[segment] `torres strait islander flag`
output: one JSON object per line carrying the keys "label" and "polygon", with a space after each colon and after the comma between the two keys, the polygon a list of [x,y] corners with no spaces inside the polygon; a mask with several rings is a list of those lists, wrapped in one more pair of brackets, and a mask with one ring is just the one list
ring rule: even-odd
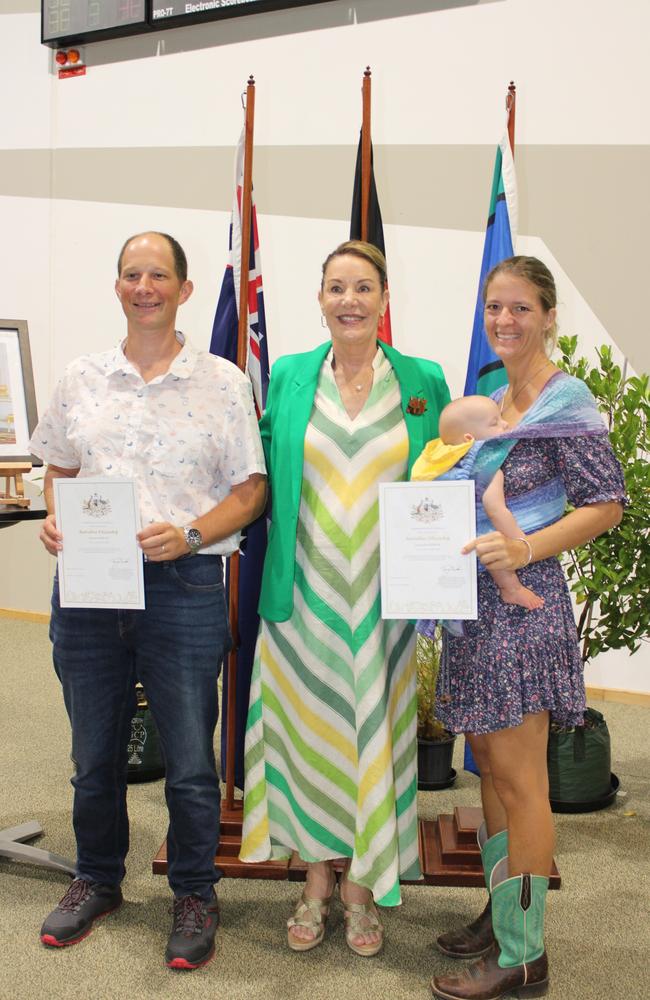
{"label": "torres strait islander flag", "polygon": [[[490,203],[467,369],[464,395],[489,395],[508,381],[503,364],[489,346],[484,326],[483,284],[489,271],[502,260],[513,255],[517,231],[517,194],[515,169],[506,120],[504,134],[497,149]],[[469,743],[465,742],[464,769],[478,774],[479,770],[473,757]]]}
{"label": "torres strait islander flag", "polygon": [[[235,786],[244,789],[244,739],[250,684],[259,620],[257,613],[267,536],[266,514],[247,527],[240,549],[238,623],[240,642],[237,652],[236,696]],[[229,240],[230,260],[226,267],[214,320],[210,348],[211,353],[221,356],[236,364],[239,315],[241,232],[245,130],[243,130],[237,148],[235,167],[235,186]],[[258,420],[263,413],[269,382],[269,366],[256,208],[252,200],[249,268],[247,372],[251,380]],[[221,756],[224,773],[227,751],[227,723],[225,709],[222,715]],[[228,678],[225,670],[223,676],[223,705],[228,701]],[[229,573],[225,583],[229,586]]]}
{"label": "torres strait islander flag", "polygon": [[[373,152],[371,146],[371,171],[367,226],[367,241],[377,247],[385,256],[385,248],[382,221],[374,175]],[[362,205],[362,143],[360,138],[359,142],[355,172],[350,230],[350,240],[360,240],[362,231],[361,209]],[[392,336],[390,310],[390,303],[384,316],[380,319],[378,327],[378,338],[392,346]]]}
{"label": "torres strait islander flag", "polygon": [[469,395],[476,394],[489,395],[507,381],[503,364],[489,347],[484,327],[483,284],[488,273],[500,261],[512,255],[517,233],[517,195],[514,162],[506,125],[503,137],[497,149],[491,195],[471,341],[464,394]]}

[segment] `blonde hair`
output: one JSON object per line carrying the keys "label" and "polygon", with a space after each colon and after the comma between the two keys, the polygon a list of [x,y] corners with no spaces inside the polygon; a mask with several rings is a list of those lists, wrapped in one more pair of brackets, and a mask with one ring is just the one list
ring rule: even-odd
{"label": "blonde hair", "polygon": [[331,261],[340,256],[349,255],[355,256],[365,260],[373,266],[378,274],[382,290],[387,286],[387,268],[385,256],[375,245],[359,240],[350,240],[341,244],[332,251],[325,260],[322,266],[322,274],[321,289],[323,288],[326,271]]}

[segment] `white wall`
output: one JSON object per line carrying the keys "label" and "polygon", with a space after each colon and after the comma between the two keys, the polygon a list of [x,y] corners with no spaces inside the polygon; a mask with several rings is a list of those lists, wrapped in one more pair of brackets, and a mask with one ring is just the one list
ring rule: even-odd
{"label": "white wall", "polygon": [[[189,171],[170,186],[168,204],[129,204],[109,200],[115,176],[102,177],[107,201],[48,197],[62,185],[60,161],[49,151],[76,150],[70,170],[86,150],[143,150],[164,147],[234,147],[242,122],[240,94],[251,71],[256,75],[256,155],[286,146],[296,147],[296,173],[276,182],[313,209],[313,214],[276,214],[271,196],[258,206],[271,359],[322,341],[316,297],[321,260],[332,246],[347,236],[355,149],[361,117],[360,82],[366,63],[373,69],[373,134],[391,280],[394,341],[401,350],[442,360],[453,394],[462,389],[491,178],[491,158],[447,193],[431,190],[431,196],[458,206],[458,219],[477,219],[470,225],[402,224],[399,194],[409,187],[409,177],[382,172],[381,151],[402,145],[439,149],[441,159],[452,147],[494,148],[502,130],[504,90],[512,77],[518,82],[517,149],[594,147],[641,148],[650,144],[648,51],[650,4],[645,0],[507,0],[477,3],[467,0],[333,2],[272,15],[262,15],[87,46],[88,75],[60,82],[53,73],[52,53],[39,44],[39,19],[30,0],[12,0],[11,14],[0,12],[4,56],[0,63],[0,92],[18,99],[4,100],[0,114],[0,163],[24,163],[26,176],[0,186],[0,272],[3,276],[0,315],[29,321],[40,410],[65,364],[82,350],[104,349],[122,335],[123,326],[113,287],[116,252],[127,234],[151,227],[173,232],[187,249],[196,291],[179,316],[179,326],[206,347],[227,253],[229,189],[223,182],[205,207],[187,208],[186,192],[199,182]],[[34,524],[0,535],[0,607],[48,610],[50,563],[40,553]],[[517,249],[544,257],[558,280],[561,330],[578,333],[585,354],[610,341],[621,359],[616,329],[606,330],[588,288],[575,286],[568,262],[556,258],[540,233],[522,230]],[[590,668],[591,684],[650,691],[647,648],[628,662],[624,653]],[[343,176],[300,172],[300,149],[341,150],[350,162]],[[520,178],[522,219],[529,217],[534,194]],[[129,186],[127,157],[119,189]],[[640,216],[629,219],[630,235],[638,230]],[[638,344],[647,350],[645,330],[638,328]],[[630,293],[639,308],[639,289]],[[27,197],[20,184],[35,188]],[[612,261],[622,249],[611,247]]]}
{"label": "white wall", "polygon": [[599,656],[591,663],[587,665],[585,672],[585,683],[594,687],[634,692],[648,692],[650,685],[648,670],[650,663],[650,657],[647,642],[631,657],[626,649],[611,650]]}

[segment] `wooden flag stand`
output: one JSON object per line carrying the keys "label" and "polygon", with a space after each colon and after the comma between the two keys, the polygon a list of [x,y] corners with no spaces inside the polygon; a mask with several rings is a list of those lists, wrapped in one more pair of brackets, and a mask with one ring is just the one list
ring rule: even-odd
{"label": "wooden flag stand", "polygon": [[[237,648],[239,644],[238,607],[239,553],[235,552],[230,559],[229,616],[233,645],[228,658],[226,789],[221,812],[220,841],[215,863],[225,877],[295,881],[305,881],[306,866],[295,853],[289,860],[246,863],[239,860],[242,833],[243,801],[234,797]],[[442,814],[432,821],[419,820],[419,849],[423,880],[407,884],[484,887],[484,876],[476,834],[484,816],[480,808],[456,807],[453,814]],[[242,236],[237,365],[242,371],[246,371],[248,328],[248,293],[255,84],[250,76],[246,94],[246,133],[242,203]],[[371,168],[370,108],[371,104],[371,70],[367,66],[363,81],[362,174],[362,237],[366,238]],[[515,87],[511,82],[506,102],[509,118],[510,140],[514,150],[514,121]],[[167,874],[166,842],[164,841],[152,864],[153,874]],[[554,864],[549,888],[560,888],[560,876]],[[338,871],[342,870],[344,862],[343,858],[333,866]]]}
{"label": "wooden flag stand", "polygon": [[[477,830],[483,818],[480,807],[455,807],[453,814],[441,814],[434,820],[420,820],[418,826],[420,862],[424,879],[402,884],[472,887],[485,887],[481,857],[477,842]],[[222,808],[220,841],[215,863],[225,877],[300,882],[306,879],[306,866],[295,854],[288,860],[253,863],[242,863],[238,857],[241,844],[242,808],[239,799],[234,809]],[[154,874],[166,874],[166,844],[163,844],[152,864]],[[549,884],[550,889],[559,889],[561,884],[560,874],[554,862]],[[343,868],[344,862],[342,858],[333,866],[339,873]]]}

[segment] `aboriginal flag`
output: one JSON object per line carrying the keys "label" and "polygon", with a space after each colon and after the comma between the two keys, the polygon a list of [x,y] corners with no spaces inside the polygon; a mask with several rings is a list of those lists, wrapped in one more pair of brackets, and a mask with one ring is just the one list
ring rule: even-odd
{"label": "aboriginal flag", "polygon": [[[385,256],[385,250],[382,219],[378,199],[374,175],[373,151],[371,146],[371,172],[368,211],[367,241],[377,247]],[[361,240],[362,224],[361,216],[362,198],[362,155],[360,138],[359,142],[355,172],[350,230],[350,240]],[[390,303],[384,316],[379,320],[378,335],[381,340],[392,346],[392,336],[390,310]]]}

